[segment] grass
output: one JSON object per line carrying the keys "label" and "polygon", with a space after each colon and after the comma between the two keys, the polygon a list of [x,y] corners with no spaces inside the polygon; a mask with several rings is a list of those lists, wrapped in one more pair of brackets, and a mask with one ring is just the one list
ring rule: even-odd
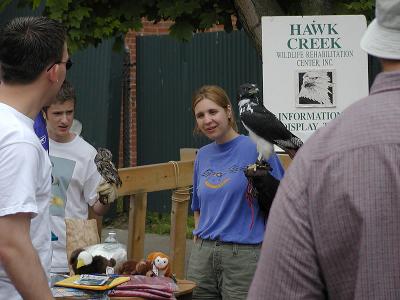
{"label": "grass", "polygon": [[[171,226],[170,214],[165,213],[165,214],[154,212],[147,212],[146,221],[145,232],[150,233],[164,235],[169,235]],[[104,220],[104,227],[111,227],[117,229],[128,229],[128,212],[117,213],[117,215],[111,219]],[[189,214],[188,216],[186,237],[189,239],[193,238],[192,232],[194,228],[194,216]]]}

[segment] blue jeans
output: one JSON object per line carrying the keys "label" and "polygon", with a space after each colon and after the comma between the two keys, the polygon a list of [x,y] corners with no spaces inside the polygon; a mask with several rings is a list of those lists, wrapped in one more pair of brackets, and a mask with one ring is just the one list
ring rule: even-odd
{"label": "blue jeans", "polygon": [[247,295],[256,267],[260,252],[261,244],[256,245],[228,243],[216,241],[197,239],[191,251],[189,262],[187,278],[195,282],[196,286],[193,292],[193,299],[246,299]]}

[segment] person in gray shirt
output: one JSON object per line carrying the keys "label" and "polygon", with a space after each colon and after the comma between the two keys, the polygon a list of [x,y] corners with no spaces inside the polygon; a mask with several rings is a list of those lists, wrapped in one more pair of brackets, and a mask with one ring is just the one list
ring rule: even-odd
{"label": "person in gray shirt", "polygon": [[247,299],[341,299],[400,299],[400,83],[400,0],[376,0],[376,19],[370,24],[361,41],[361,48],[371,55],[380,58],[383,72],[376,77],[369,96],[348,107],[341,115],[311,137],[301,148],[281,183],[272,207],[256,272]]}

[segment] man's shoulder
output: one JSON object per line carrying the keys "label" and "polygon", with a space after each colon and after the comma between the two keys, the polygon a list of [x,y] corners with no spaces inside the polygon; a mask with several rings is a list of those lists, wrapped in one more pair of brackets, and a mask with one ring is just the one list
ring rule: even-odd
{"label": "man's shoulder", "polygon": [[392,117],[400,112],[400,105],[384,106],[385,93],[377,95],[370,95],[357,101],[344,110],[337,118],[331,121],[323,128],[318,129],[307,141],[303,146],[302,152],[306,152],[311,158],[322,159],[334,154],[338,154],[349,150],[366,146],[376,145],[386,143],[399,143],[400,139],[394,140],[395,133],[400,124],[400,119]]}
{"label": "man's shoulder", "polygon": [[86,150],[92,152],[97,152],[97,151],[93,145],[92,145],[81,136],[77,135],[76,138],[75,137],[77,143]]}
{"label": "man's shoulder", "polygon": [[[76,135],[73,139],[73,140],[69,142],[64,144],[62,143],[58,143],[59,147],[61,147],[64,149],[70,149],[70,151],[85,155],[94,155],[98,152],[97,151],[90,143],[85,140],[82,136]],[[55,142],[51,140],[53,144],[57,144]],[[50,150],[51,152],[51,148],[50,146]]]}
{"label": "man's shoulder", "polygon": [[1,129],[0,134],[0,141],[3,146],[8,144],[21,143],[26,143],[31,144],[36,147],[40,145],[39,141],[33,130],[33,128],[29,128],[25,123],[20,121],[19,119],[12,115],[5,113],[0,113],[0,125]]}
{"label": "man's shoulder", "polygon": [[65,158],[79,161],[84,162],[88,161],[92,161],[97,153],[96,149],[82,138],[79,136],[75,136],[73,140],[67,143],[58,143],[50,138],[50,147],[49,145],[50,156],[57,157]]}

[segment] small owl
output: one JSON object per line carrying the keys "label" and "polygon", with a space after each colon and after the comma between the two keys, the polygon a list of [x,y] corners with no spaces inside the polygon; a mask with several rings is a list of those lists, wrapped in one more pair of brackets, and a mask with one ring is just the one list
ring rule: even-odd
{"label": "small owl", "polygon": [[108,149],[104,148],[99,148],[97,154],[94,159],[98,171],[105,181],[110,184],[114,184],[118,187],[122,186],[122,182],[120,178],[117,170],[115,166],[112,161],[112,154]]}

